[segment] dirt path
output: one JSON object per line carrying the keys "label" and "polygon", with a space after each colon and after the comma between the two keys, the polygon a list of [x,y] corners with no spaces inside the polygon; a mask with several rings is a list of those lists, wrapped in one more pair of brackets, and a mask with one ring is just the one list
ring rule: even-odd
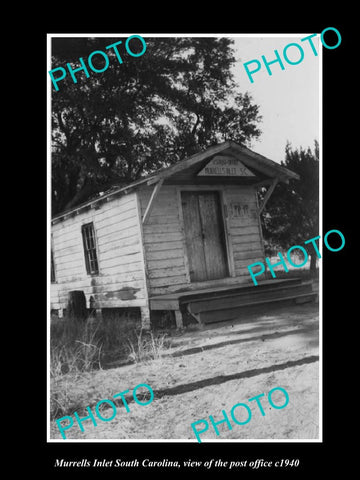
{"label": "dirt path", "polygon": [[[318,376],[319,372],[318,349],[318,303],[273,309],[267,313],[247,316],[246,320],[214,325],[199,331],[188,332],[173,339],[173,346],[162,359],[145,363],[88,373],[76,378],[65,377],[52,387],[60,405],[66,403],[68,411],[57,416],[70,415],[105,398],[111,399],[114,394],[134,387],[140,383],[148,383],[154,391],[154,400],[146,406],[130,403],[130,413],[119,407],[115,418],[107,423],[99,421],[97,428],[89,421],[84,423],[85,431],[81,432],[76,423],[67,433],[67,439],[183,439],[196,440],[190,423],[212,416],[216,419],[222,419],[221,409],[229,413],[233,405],[240,402],[245,403],[252,397],[265,392],[265,399],[270,389],[280,386],[288,392],[289,404],[283,409],[275,410],[268,402],[264,403],[264,417],[257,408],[248,424],[240,426],[236,424],[231,431],[225,424],[219,426],[219,437],[211,427],[201,438],[208,439],[253,439],[274,438],[313,439],[318,437]],[[53,419],[50,424],[51,438],[62,438]]]}

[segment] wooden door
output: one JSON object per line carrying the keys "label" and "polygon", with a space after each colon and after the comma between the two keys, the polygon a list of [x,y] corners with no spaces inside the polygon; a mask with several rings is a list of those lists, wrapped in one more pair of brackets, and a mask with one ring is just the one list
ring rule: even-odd
{"label": "wooden door", "polygon": [[229,275],[226,251],[223,221],[220,204],[219,193],[215,191],[207,192],[187,192],[183,191],[181,195],[183,214],[185,238],[191,281],[203,281],[224,278]]}

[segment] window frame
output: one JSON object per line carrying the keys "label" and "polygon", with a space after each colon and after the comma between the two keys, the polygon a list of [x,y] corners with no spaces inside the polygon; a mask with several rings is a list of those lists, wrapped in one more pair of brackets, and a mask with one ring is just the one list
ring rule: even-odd
{"label": "window frame", "polygon": [[51,246],[50,253],[50,279],[51,283],[56,283],[57,281],[56,271],[55,267],[54,252],[52,247]]}
{"label": "window frame", "polygon": [[83,243],[83,247],[85,263],[86,273],[89,275],[94,276],[99,274],[99,265],[97,243],[96,234],[94,224],[93,222],[89,222],[82,225],[81,228]]}

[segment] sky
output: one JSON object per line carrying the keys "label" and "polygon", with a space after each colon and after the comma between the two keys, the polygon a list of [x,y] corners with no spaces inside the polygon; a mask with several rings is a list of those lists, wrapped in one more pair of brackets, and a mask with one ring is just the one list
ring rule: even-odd
{"label": "sky", "polygon": [[[263,118],[260,128],[263,132],[259,140],[251,142],[251,149],[277,162],[284,160],[286,141],[290,142],[293,148],[308,147],[314,148],[314,139],[319,140],[319,123],[321,92],[320,86],[321,54],[322,45],[319,40],[319,35],[312,39],[319,56],[315,56],[308,41],[302,43],[300,39],[312,34],[307,32],[296,35],[276,36],[238,37],[234,38],[236,63],[234,67],[234,76],[243,94],[246,90],[252,96],[253,100],[260,108],[260,114]],[[283,49],[290,43],[296,43],[302,46],[304,53],[303,61],[296,65],[290,65],[284,60]],[[262,67],[258,72],[253,74],[254,83],[251,83],[245,70],[244,63],[256,59],[262,62]],[[272,76],[268,74],[266,68],[261,59],[262,54],[270,62],[275,59],[274,49],[278,51],[285,67],[283,71],[278,63],[270,65]],[[295,62],[301,57],[297,47],[289,47],[287,54],[291,61]],[[249,70],[255,69],[255,64],[249,65]]]}

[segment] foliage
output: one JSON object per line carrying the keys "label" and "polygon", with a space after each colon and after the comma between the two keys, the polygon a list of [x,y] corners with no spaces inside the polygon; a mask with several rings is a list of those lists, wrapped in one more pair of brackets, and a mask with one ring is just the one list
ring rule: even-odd
{"label": "foliage", "polygon": [[79,67],[79,56],[85,58],[95,50],[106,51],[110,61],[109,68],[102,73],[91,73],[87,79],[82,71],[77,73],[78,83],[74,83],[69,75],[59,83],[59,91],[52,91],[52,198],[53,214],[82,202],[101,189],[106,189],[113,184],[127,183],[159,168],[174,163],[206,147],[229,139],[245,144],[261,135],[257,125],[261,119],[258,106],[254,104],[248,94],[239,92],[234,83],[231,67],[235,61],[232,48],[233,41],[228,38],[208,38],[172,37],[146,38],[147,49],[143,56],[134,58],[124,53],[122,65],[116,60],[114,50],[106,50],[106,46],[119,40],[119,38],[56,38],[52,39],[52,69],[69,63],[75,68]]}
{"label": "foliage", "polygon": [[[275,248],[287,249],[294,245],[300,245],[306,248],[305,241],[319,235],[319,149],[318,144],[315,140],[314,152],[309,148],[292,149],[291,144],[287,143],[285,151],[285,161],[281,162],[282,166],[300,175],[300,180],[290,180],[289,184],[278,184],[268,202],[262,216],[263,232],[266,243],[272,247],[272,254]],[[307,251],[311,256],[310,270],[314,269],[316,265],[316,256],[311,246]]]}

